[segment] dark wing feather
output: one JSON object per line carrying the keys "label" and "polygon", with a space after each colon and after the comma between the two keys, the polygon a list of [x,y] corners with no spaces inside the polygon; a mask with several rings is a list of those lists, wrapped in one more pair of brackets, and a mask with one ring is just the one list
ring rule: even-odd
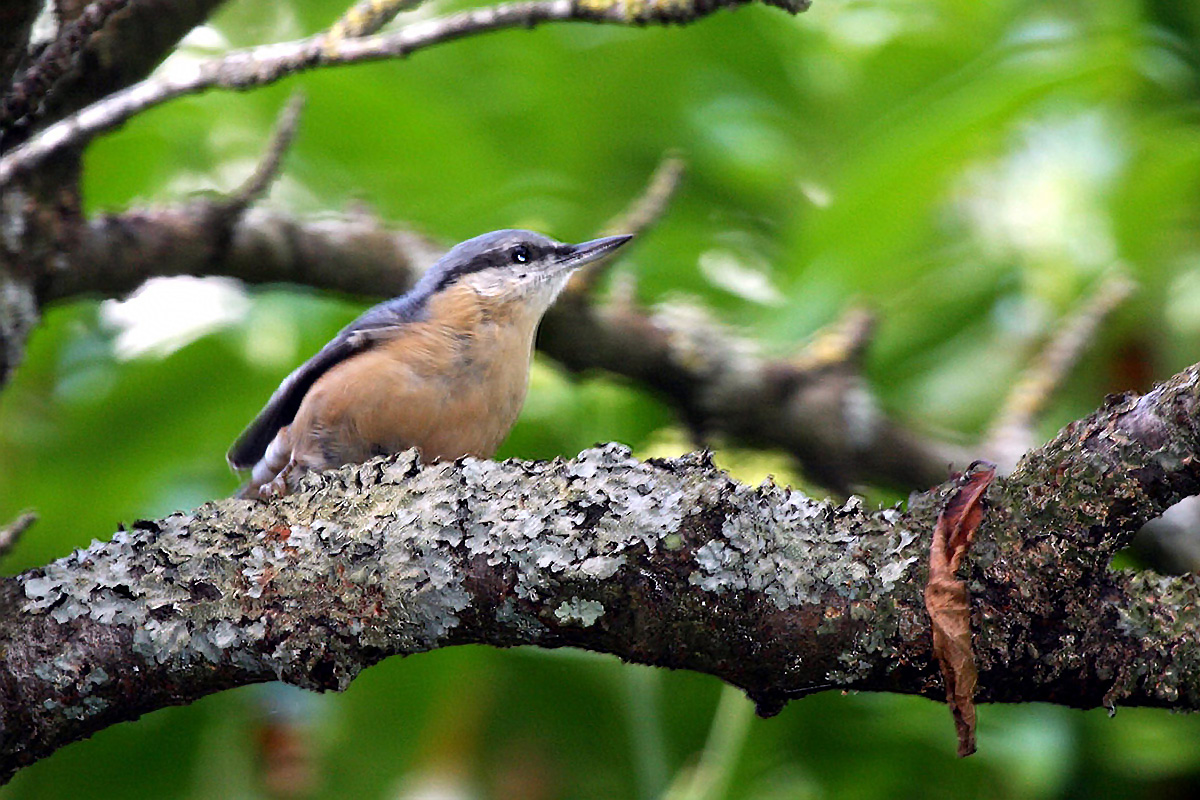
{"label": "dark wing feather", "polygon": [[397,333],[403,325],[418,318],[423,308],[419,298],[406,296],[373,307],[345,328],[315,355],[291,373],[273,394],[263,409],[238,438],[227,453],[227,461],[235,469],[250,469],[259,461],[280,429],[292,422],[307,392],[319,378],[335,366]]}

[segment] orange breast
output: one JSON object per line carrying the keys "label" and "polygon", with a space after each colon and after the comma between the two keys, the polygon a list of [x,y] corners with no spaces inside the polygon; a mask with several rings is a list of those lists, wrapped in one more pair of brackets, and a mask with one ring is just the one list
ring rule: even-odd
{"label": "orange breast", "polygon": [[331,369],[308,391],[291,427],[294,460],[308,468],[323,469],[417,446],[426,461],[453,459],[465,455],[492,457],[517,419],[526,393],[532,342],[537,320],[482,308],[473,292],[447,292],[430,311],[431,321],[405,325],[394,339],[353,357]]}

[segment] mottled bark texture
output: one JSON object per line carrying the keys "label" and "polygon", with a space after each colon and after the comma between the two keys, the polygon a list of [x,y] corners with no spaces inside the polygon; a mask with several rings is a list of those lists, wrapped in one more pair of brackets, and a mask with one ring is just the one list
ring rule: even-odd
{"label": "mottled bark texture", "polygon": [[85,46],[96,31],[103,27],[110,17],[128,6],[130,0],[97,0],[81,10],[76,18],[64,26],[61,32],[14,82],[0,100],[0,131],[9,129],[14,121],[37,114],[45,97],[69,70],[75,67]]}
{"label": "mottled bark texture", "polygon": [[[15,130],[12,124],[43,110],[51,121],[76,110],[145,77],[169,53],[186,33],[206,19],[224,0],[101,0],[90,4],[82,2],[55,2],[53,38],[46,42],[29,42],[29,27],[6,29],[0,36],[0,64],[23,64],[19,73],[2,73],[4,90],[0,92],[0,138],[6,150],[38,126],[26,124]],[[14,12],[43,4],[11,3]]]}
{"label": "mottled bark texture", "polygon": [[7,267],[0,262],[0,388],[4,385],[7,377],[23,356],[26,341],[30,332],[36,325],[40,317],[32,285],[22,276],[11,273]]}
{"label": "mottled bark texture", "polygon": [[145,78],[176,46],[187,33],[205,21],[226,0],[131,0],[128,5],[94,36],[90,38],[80,57],[77,70],[69,75],[58,89],[47,113],[52,120],[73,112]]}
{"label": "mottled bark texture", "polygon": [[[108,4],[114,12],[78,29],[69,24],[82,13],[87,4],[57,2],[52,36],[60,37],[56,47],[30,41],[33,20],[43,3],[13,2],[0,9],[0,105],[6,110],[0,117],[0,157],[7,153],[46,121],[51,122],[143,77],[172,50],[180,38],[209,15],[222,0],[135,0]],[[81,144],[62,150],[39,171],[0,186],[0,389],[4,386],[24,354],[27,337],[36,326],[45,285],[69,268],[82,225],[79,190]],[[25,115],[41,110],[42,118]],[[37,54],[53,56],[38,62]]]}
{"label": "mottled bark texture", "polygon": [[0,4],[0,84],[7,86],[25,53],[26,47],[34,21],[42,5],[42,0],[10,0]]}
{"label": "mottled bark texture", "polygon": [[[410,453],[306,478],[300,492],[273,503],[226,500],[157,521],[147,521],[47,566],[4,581],[0,596],[0,775],[114,722],[243,683],[279,679],[311,689],[339,689],[380,658],[466,643],[583,647],[642,663],[708,672],[744,689],[766,715],[791,699],[827,687],[941,695],[922,595],[931,530],[954,482],[911,499],[908,509],[867,513],[856,499],[841,507],[769,484],[754,488],[736,483],[701,455],[643,463],[611,444],[570,460],[539,463],[475,461],[420,467]],[[1144,397],[1118,398],[1027,457],[1012,476],[992,484],[965,571],[970,586],[981,701],[1051,701],[1085,708],[1118,703],[1189,709],[1200,707],[1200,645],[1197,578],[1112,572],[1108,561],[1142,523],[1200,485],[1196,455],[1200,367],[1193,367]]]}

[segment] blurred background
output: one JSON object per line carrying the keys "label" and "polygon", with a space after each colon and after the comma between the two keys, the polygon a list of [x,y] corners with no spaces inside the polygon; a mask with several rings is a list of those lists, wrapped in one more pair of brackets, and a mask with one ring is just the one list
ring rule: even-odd
{"label": "blurred background", "polygon": [[[1200,358],[1200,4],[1175,0],[820,0],[795,19],[771,8],[746,8],[682,28],[625,29],[576,24],[468,38],[395,62],[322,71],[248,94],[218,93],[172,102],[93,144],[86,157],[86,201],[92,213],[234,189],[253,169],[279,108],[297,87],[309,97],[298,138],[266,203],[312,217],[361,208],[449,243],[498,227],[530,227],[568,241],[589,237],[638,193],[665,151],[677,148],[690,170],[666,217],[617,266],[646,304],[688,297],[771,352],[784,353],[858,301],[881,315],[867,374],[883,408],[929,434],[971,442],[986,428],[1016,377],[1057,323],[1112,270],[1124,270],[1140,287],[1102,329],[1053,405],[1040,436],[1095,408],[1108,391],[1143,389]],[[792,703],[778,718],[757,720],[747,700],[707,676],[651,670],[584,653],[460,648],[380,663],[339,696],[308,695],[278,687],[248,687],[112,728],[20,773],[0,798],[591,798],[1194,797],[1200,789],[1200,718],[1136,709],[1085,712],[1044,705],[980,708],[979,754],[958,761],[949,711],[919,697],[825,693]],[[135,519],[193,507],[235,489],[223,452],[282,378],[370,302],[286,286],[249,289],[226,279],[153,282],[126,300],[77,302],[49,309],[0,405],[0,523],[31,507],[42,517],[2,567],[11,573],[50,561]],[[539,359],[524,414],[500,456],[568,456],[598,441],[621,440],[645,456],[691,448],[671,409],[645,391],[601,374],[571,377]],[[232,48],[314,34],[338,18],[348,0],[232,1],[161,68],[169,70]],[[717,458],[739,478],[802,483],[784,455],[720,447]],[[400,17],[400,24],[464,5],[436,0]],[[865,486],[869,502],[893,503],[900,497]]]}

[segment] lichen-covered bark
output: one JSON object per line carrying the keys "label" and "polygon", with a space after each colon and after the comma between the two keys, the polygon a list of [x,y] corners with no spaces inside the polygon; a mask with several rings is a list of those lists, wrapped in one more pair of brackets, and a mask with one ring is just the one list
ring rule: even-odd
{"label": "lichen-covered bark", "polygon": [[[1193,709],[1200,706],[1200,613],[1200,587],[1195,576],[1169,577],[1114,572],[1108,567],[1115,552],[1128,545],[1141,526],[1184,497],[1200,493],[1200,367],[1194,366],[1143,396],[1133,394],[1110,397],[1098,412],[1066,428],[1045,446],[1028,454],[994,494],[994,510],[985,526],[992,544],[973,549],[975,579],[982,587],[975,612],[982,622],[977,636],[990,644],[980,652],[993,683],[1003,678],[1018,694],[1053,685],[1048,701],[1090,708],[1123,702]],[[988,674],[980,680],[987,697]]]}
{"label": "lichen-covered bark", "polygon": [[754,489],[733,482],[704,457],[640,464],[619,446],[607,446],[566,463],[474,462],[419,468],[410,455],[312,478],[302,492],[274,504],[230,500],[139,526],[48,566],[12,579],[0,623],[2,752],[12,768],[101,726],[238,683],[278,679],[315,689],[342,689],[358,671],[383,657],[469,642],[585,647],[642,662],[711,672],[744,688],[767,712],[779,709],[785,699],[831,682],[864,688],[903,688],[917,674],[927,683],[926,642],[910,634],[921,627],[918,536],[894,510],[867,515],[856,501],[839,508],[772,485]]}
{"label": "lichen-covered bark", "polygon": [[[856,499],[841,507],[772,485],[745,487],[714,468],[705,455],[641,463],[613,444],[565,462],[472,461],[421,467],[411,453],[306,478],[300,492],[272,503],[226,500],[136,527],[47,566],[7,580],[0,593],[0,776],[115,721],[243,683],[279,679],[312,689],[341,689],[362,669],[386,656],[464,643],[582,647],[649,664],[705,671],[743,688],[766,715],[804,693],[830,687],[941,695],[922,598],[929,533],[955,483],[912,497],[908,509],[867,512]],[[989,488],[968,569],[981,701],[1048,701],[1084,707],[1124,703],[1187,709],[1200,708],[1200,581],[1110,571],[1109,558],[1143,520],[1197,487],[1195,411],[1200,393],[1200,367],[1194,367],[1145,397],[1116,399],[1025,459],[1014,474]]]}
{"label": "lichen-covered bark", "polygon": [[12,273],[4,264],[0,262],[0,387],[4,386],[10,373],[23,358],[26,339],[40,318],[33,289],[30,282]]}

